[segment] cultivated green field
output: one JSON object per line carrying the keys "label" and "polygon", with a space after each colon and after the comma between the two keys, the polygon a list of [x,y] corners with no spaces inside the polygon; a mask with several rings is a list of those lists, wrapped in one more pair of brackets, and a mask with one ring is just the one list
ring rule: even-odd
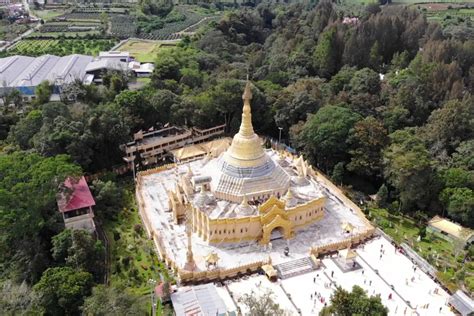
{"label": "cultivated green field", "polygon": [[115,44],[114,40],[93,39],[89,40],[61,39],[62,40],[50,39],[33,40],[27,39],[19,42],[10,49],[7,52],[12,55],[16,54],[30,56],[37,56],[45,54],[49,54],[61,56],[72,54],[98,55],[99,52],[109,50]]}

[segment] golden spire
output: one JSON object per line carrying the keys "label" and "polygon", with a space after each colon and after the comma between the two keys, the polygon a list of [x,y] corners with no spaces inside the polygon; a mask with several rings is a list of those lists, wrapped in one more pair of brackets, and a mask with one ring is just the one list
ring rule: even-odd
{"label": "golden spire", "polygon": [[251,136],[255,133],[254,132],[252,124],[252,119],[250,101],[252,99],[252,95],[250,81],[247,79],[246,85],[243,93],[242,98],[244,102],[242,113],[242,119],[240,128],[239,133],[243,136]]}
{"label": "golden spire", "polygon": [[252,121],[250,101],[252,99],[251,84],[248,79],[242,96],[243,102],[242,119],[239,132],[234,135],[231,145],[226,152],[224,158],[228,164],[237,167],[246,167],[244,168],[260,166],[266,163],[269,158],[265,155],[260,138],[255,133],[252,125]]}

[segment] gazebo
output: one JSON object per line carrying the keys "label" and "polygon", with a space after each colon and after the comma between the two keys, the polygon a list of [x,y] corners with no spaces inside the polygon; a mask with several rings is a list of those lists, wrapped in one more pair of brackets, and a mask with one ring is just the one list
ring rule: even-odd
{"label": "gazebo", "polygon": [[270,281],[276,281],[277,279],[277,272],[273,267],[271,264],[266,264],[261,267],[267,277]]}
{"label": "gazebo", "polygon": [[342,230],[346,233],[352,233],[355,228],[351,223],[346,222],[341,225]]}
{"label": "gazebo", "polygon": [[340,251],[339,254],[342,258],[346,260],[346,264],[348,262],[353,262],[358,255],[357,254],[355,250],[350,248],[348,248]]}
{"label": "gazebo", "polygon": [[210,252],[205,258],[206,263],[206,267],[208,268],[212,265],[215,267],[213,268],[217,268],[217,264],[220,258],[216,252]]}

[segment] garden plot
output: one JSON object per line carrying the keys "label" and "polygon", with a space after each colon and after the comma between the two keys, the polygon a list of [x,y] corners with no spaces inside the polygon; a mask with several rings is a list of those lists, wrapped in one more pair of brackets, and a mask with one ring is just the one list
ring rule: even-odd
{"label": "garden plot", "polygon": [[159,41],[142,40],[134,39],[130,39],[115,49],[119,51],[129,52],[131,56],[133,56],[137,61],[142,62],[154,62],[160,50],[163,49]]}

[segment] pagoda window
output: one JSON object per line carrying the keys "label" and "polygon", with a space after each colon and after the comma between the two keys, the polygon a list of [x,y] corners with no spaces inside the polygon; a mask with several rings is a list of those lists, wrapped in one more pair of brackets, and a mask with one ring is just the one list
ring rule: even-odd
{"label": "pagoda window", "polygon": [[241,228],[240,232],[243,233],[243,229]]}

